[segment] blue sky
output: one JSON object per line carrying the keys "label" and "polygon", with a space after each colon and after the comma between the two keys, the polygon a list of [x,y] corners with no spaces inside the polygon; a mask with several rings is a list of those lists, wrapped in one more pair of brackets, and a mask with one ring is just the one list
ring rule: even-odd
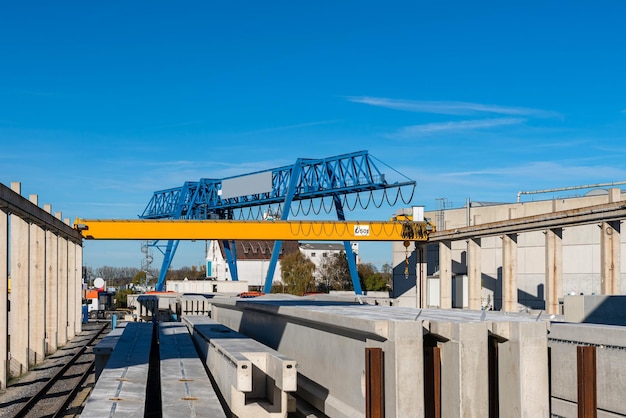
{"label": "blue sky", "polygon": [[[38,194],[41,205],[48,203],[67,218],[137,218],[154,192],[204,177],[219,178],[292,164],[299,157],[321,158],[363,149],[418,183],[412,204],[436,210],[441,198],[458,207],[467,200],[514,202],[517,192],[626,180],[626,29],[623,22],[626,8],[624,1],[530,1],[518,2],[480,1],[421,1],[209,2],[205,1],[1,2],[0,14],[0,183],[22,182],[22,195]],[[139,243],[87,242],[84,253],[85,265],[141,266]],[[202,263],[204,243],[184,243],[174,261],[174,267]],[[363,261],[381,264],[392,259],[388,252],[361,245]],[[385,207],[346,217],[377,220],[387,219],[397,208]]]}

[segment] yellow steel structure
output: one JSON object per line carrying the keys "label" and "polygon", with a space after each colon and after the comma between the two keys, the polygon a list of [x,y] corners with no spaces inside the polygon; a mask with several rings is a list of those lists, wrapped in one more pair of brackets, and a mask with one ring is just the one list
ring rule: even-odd
{"label": "yellow steel structure", "polygon": [[407,218],[403,220],[393,218],[389,221],[266,221],[208,220],[101,220],[77,219],[74,224],[74,228],[80,231],[85,239],[106,240],[279,240],[314,241],[427,241],[429,233],[435,230],[429,222],[414,222]]}

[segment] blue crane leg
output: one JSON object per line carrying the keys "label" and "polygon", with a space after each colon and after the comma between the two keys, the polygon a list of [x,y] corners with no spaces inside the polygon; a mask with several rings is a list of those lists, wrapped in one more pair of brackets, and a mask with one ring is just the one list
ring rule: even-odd
{"label": "blue crane leg", "polygon": [[232,281],[238,281],[238,275],[236,257],[236,245],[234,241],[230,240],[223,240],[227,261],[229,268]]}
{"label": "blue crane leg", "polygon": [[[355,294],[362,295],[362,289],[361,287],[356,264],[356,255],[353,253],[350,241],[344,241],[344,245],[346,256]],[[345,215],[341,201],[338,195],[334,194],[333,197],[333,201],[336,209],[338,220],[345,221]]]}
{"label": "blue crane leg", "polygon": [[155,290],[160,292],[164,290],[164,285],[167,272],[169,269],[175,253],[179,243],[179,240],[169,240],[164,253],[164,256],[160,272],[159,277]]}
{"label": "blue crane leg", "polygon": [[[302,159],[297,159],[290,174],[289,183],[286,192],[283,210],[281,216],[281,220],[287,220],[291,209],[291,204],[296,194],[301,173],[302,167]],[[270,293],[275,270],[282,245],[282,241],[278,240],[275,241],[271,259],[268,268],[264,289],[264,293]]]}

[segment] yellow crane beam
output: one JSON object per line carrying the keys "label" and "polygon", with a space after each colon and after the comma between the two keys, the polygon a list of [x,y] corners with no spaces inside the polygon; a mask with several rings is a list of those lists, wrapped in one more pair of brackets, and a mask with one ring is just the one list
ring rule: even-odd
{"label": "yellow crane beam", "polygon": [[266,221],[208,220],[109,220],[77,219],[74,224],[74,228],[80,231],[84,239],[107,240],[274,240],[319,241],[427,241],[429,233],[435,229],[426,221],[414,222],[408,219],[395,220],[389,221]]}

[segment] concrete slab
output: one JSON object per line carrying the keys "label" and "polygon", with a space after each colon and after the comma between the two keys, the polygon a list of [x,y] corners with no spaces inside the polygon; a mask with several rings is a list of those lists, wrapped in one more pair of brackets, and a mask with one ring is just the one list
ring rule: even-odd
{"label": "concrete slab", "polygon": [[252,339],[230,329],[206,316],[186,316],[182,319],[189,327],[201,355],[227,404],[234,415],[242,417],[286,417],[288,412],[288,393],[297,390],[297,374],[295,361]]}
{"label": "concrete slab", "polygon": [[149,323],[128,323],[119,339],[111,356],[100,376],[88,401],[81,415],[85,418],[118,417],[136,417],[144,415],[146,396],[146,389],[148,374],[153,325]]}
{"label": "concrete slab", "polygon": [[102,371],[105,367],[109,359],[124,331],[127,324],[125,321],[117,325],[116,329],[108,333],[98,344],[94,346],[93,350],[95,357],[95,379],[97,381]]}
{"label": "concrete slab", "polygon": [[159,335],[162,405],[162,417],[226,417],[225,413],[196,350],[186,325],[178,322],[159,323]]}

